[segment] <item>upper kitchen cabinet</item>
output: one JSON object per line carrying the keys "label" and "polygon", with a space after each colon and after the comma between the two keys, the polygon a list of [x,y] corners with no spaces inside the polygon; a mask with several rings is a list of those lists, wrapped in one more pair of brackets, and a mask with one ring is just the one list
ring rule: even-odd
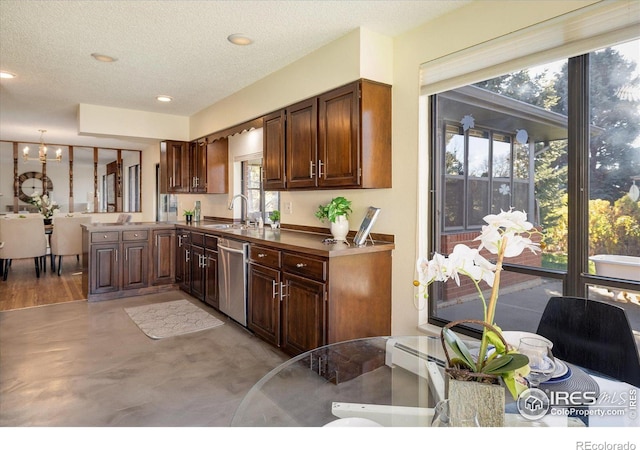
{"label": "upper kitchen cabinet", "polygon": [[264,153],[265,189],[277,190],[355,188],[392,188],[391,159],[391,86],[367,80],[360,80],[291,106],[264,118]]}
{"label": "upper kitchen cabinet", "polygon": [[228,142],[228,138],[224,137],[208,143],[206,149],[206,193],[228,193],[228,161],[229,157]]}
{"label": "upper kitchen cabinet", "polygon": [[193,142],[161,141],[160,168],[160,178],[161,192],[166,193],[228,193],[228,138],[221,138],[209,143],[205,137]]}
{"label": "upper kitchen cabinet", "polygon": [[189,143],[180,141],[162,141],[160,144],[160,184],[161,192],[166,193],[182,193],[189,192]]}
{"label": "upper kitchen cabinet", "polygon": [[263,184],[264,190],[282,190],[286,189],[285,166],[285,110],[280,110],[264,117],[263,124]]}
{"label": "upper kitchen cabinet", "polygon": [[190,150],[189,161],[190,165],[189,180],[189,192],[196,193],[206,193],[207,187],[207,143],[205,139],[200,139],[190,143]]}

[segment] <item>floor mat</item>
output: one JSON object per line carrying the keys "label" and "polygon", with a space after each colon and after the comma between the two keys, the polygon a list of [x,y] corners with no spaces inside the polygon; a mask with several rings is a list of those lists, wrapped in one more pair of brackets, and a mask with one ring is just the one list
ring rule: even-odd
{"label": "floor mat", "polygon": [[208,329],[223,325],[223,322],[197,306],[188,301],[183,299],[174,301],[128,308],[124,308],[127,313],[137,326],[148,336],[153,339],[159,339]]}

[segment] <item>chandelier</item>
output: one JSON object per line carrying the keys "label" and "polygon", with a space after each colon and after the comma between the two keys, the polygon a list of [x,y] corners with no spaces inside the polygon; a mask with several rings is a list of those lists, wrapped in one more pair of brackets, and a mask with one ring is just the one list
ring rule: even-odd
{"label": "chandelier", "polygon": [[56,155],[55,158],[47,158],[47,148],[45,144],[44,145],[43,134],[48,130],[37,130],[41,133],[38,154],[38,158],[33,158],[29,157],[29,146],[24,147],[23,152],[23,159],[26,161],[39,161],[42,163],[46,163],[46,161],[55,161],[60,162],[62,159],[62,149],[58,148],[56,151]]}

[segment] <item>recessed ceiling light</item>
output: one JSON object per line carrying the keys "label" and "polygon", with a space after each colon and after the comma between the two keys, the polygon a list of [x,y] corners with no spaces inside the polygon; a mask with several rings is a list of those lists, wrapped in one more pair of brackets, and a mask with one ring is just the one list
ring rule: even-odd
{"label": "recessed ceiling light", "polygon": [[16,75],[10,72],[4,71],[0,71],[0,78],[5,79],[11,79],[16,77]]}
{"label": "recessed ceiling light", "polygon": [[244,46],[249,45],[253,43],[253,40],[247,36],[242,34],[232,34],[227,37],[228,41],[236,45]]}
{"label": "recessed ceiling light", "polygon": [[174,99],[170,96],[166,95],[159,95],[155,98],[159,101],[162,102],[170,102]]}
{"label": "recessed ceiling light", "polygon": [[114,62],[118,59],[107,55],[103,55],[98,53],[92,53],[91,56],[95,59],[101,62]]}

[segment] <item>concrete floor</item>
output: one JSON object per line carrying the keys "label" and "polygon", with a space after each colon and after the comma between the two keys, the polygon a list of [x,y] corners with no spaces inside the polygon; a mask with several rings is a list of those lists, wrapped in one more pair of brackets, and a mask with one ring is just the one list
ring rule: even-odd
{"label": "concrete floor", "polygon": [[[36,426],[41,427],[147,427],[228,426],[237,407],[248,390],[266,373],[289,358],[283,353],[260,340],[226,317],[180,291],[93,303],[82,301],[0,312],[0,427]],[[186,298],[225,322],[223,326],[186,335],[153,340],[144,335],[124,311],[125,307],[175,300]]]}

